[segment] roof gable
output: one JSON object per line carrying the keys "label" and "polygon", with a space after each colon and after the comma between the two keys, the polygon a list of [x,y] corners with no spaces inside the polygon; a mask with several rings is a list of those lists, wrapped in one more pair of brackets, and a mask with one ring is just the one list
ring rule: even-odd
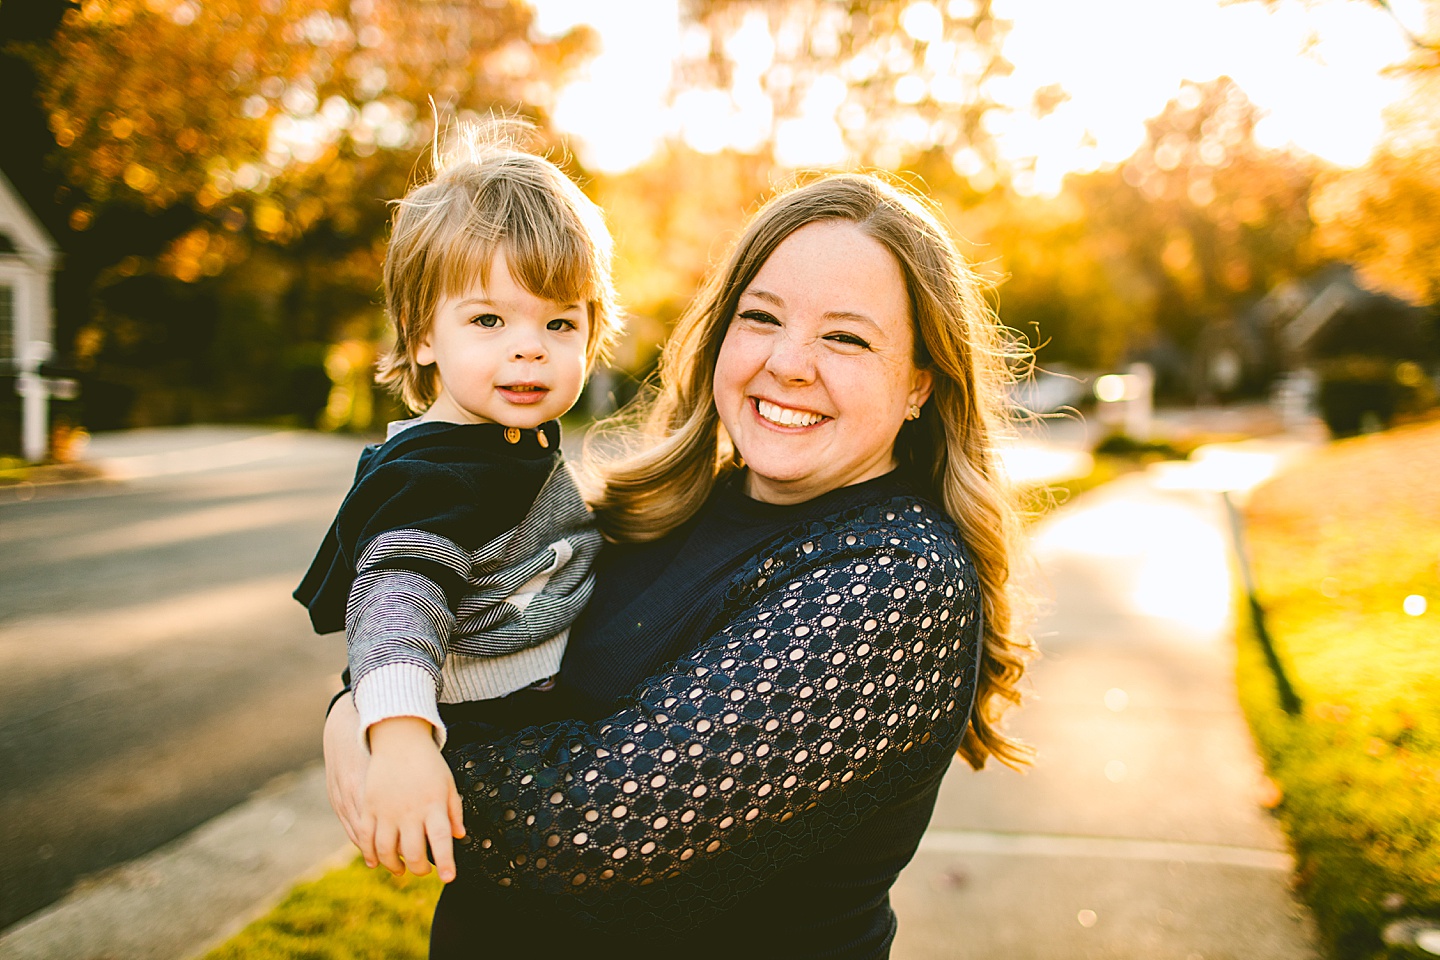
{"label": "roof gable", "polygon": [[19,255],[36,266],[48,270],[54,268],[58,255],[58,249],[54,241],[28,207],[5,175],[0,170],[0,234],[7,236]]}

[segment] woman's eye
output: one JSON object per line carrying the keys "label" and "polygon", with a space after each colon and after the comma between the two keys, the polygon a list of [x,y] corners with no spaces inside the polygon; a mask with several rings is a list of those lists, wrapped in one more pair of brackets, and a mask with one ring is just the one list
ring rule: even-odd
{"label": "woman's eye", "polygon": [[574,330],[579,328],[574,321],[564,318],[556,318],[548,322],[547,329],[551,331],[555,331]]}
{"label": "woman's eye", "polygon": [[747,310],[738,315],[743,319],[759,324],[778,325],[779,321],[772,315],[764,311],[756,310]]}
{"label": "woman's eye", "polygon": [[838,343],[863,349],[869,349],[870,345],[867,341],[856,335],[847,333],[837,333],[826,336],[826,339]]}
{"label": "woman's eye", "polygon": [[484,327],[495,327],[500,325],[502,321],[497,315],[491,314],[483,314],[472,318],[471,322]]}

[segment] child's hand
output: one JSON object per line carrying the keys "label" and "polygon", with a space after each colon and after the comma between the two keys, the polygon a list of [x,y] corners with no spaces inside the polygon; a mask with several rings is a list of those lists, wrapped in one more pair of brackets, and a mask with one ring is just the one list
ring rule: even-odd
{"label": "child's hand", "polygon": [[375,723],[370,729],[371,760],[365,782],[360,848],[368,866],[383,865],[398,877],[408,869],[419,877],[430,873],[426,855],[427,840],[440,878],[447,883],[455,878],[452,839],[465,836],[461,802],[448,767],[435,744],[429,723],[416,717],[395,717]]}

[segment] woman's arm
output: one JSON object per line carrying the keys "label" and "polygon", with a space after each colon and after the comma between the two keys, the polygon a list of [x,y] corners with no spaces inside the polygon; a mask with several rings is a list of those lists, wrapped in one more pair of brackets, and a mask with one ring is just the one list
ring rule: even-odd
{"label": "woman's arm", "polygon": [[[451,758],[466,807],[469,837],[458,851],[462,873],[510,886],[577,894],[589,909],[610,917],[645,884],[693,884],[710,905],[724,903],[787,864],[814,855],[842,837],[886,801],[943,772],[965,727],[974,693],[979,635],[977,580],[949,523],[919,506],[891,507],[796,546],[790,554],[768,558],[733,604],[738,614],[689,657],[643,685],[633,702],[598,724],[563,723],[492,742],[458,746]],[[652,902],[644,911],[661,924]]]}
{"label": "woman's arm", "polygon": [[[350,694],[342,692],[332,703],[324,726],[322,739],[328,797],[331,805],[351,841],[359,848],[363,822],[361,810],[369,758],[360,736],[360,719]],[[367,857],[367,865],[373,867],[377,864]]]}

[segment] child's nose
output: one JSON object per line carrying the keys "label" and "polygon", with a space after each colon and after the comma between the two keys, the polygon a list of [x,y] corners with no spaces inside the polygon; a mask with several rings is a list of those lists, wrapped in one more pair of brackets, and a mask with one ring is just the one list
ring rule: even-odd
{"label": "child's nose", "polygon": [[526,333],[518,336],[513,345],[514,359],[532,361],[544,359],[545,355],[545,345],[541,338],[532,334]]}

